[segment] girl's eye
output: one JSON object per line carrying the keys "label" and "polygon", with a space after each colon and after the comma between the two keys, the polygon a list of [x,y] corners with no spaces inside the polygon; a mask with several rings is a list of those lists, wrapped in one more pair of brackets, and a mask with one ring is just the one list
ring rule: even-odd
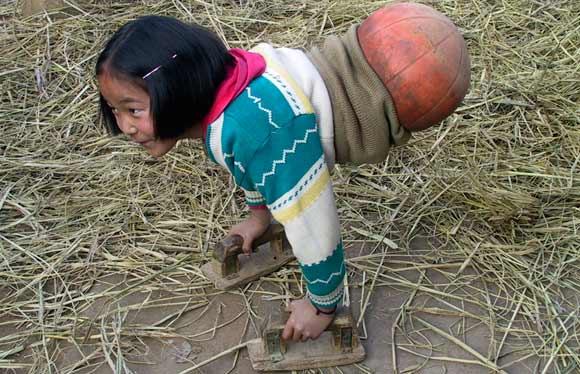
{"label": "girl's eye", "polygon": [[137,115],[143,110],[137,109],[129,109],[129,112],[133,115]]}

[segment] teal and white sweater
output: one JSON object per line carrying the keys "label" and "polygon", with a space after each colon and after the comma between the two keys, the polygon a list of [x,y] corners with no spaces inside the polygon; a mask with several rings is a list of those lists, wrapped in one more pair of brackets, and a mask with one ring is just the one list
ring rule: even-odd
{"label": "teal and white sweater", "polygon": [[314,67],[302,51],[287,49],[275,49],[265,43],[252,50],[263,55],[267,65],[265,73],[252,81],[245,89],[208,128],[206,136],[206,148],[211,159],[229,170],[238,185],[245,191],[247,205],[252,206],[267,205],[274,218],[284,226],[287,237],[300,264],[307,286],[309,299],[318,307],[329,308],[335,307],[342,298],[345,269],[339,221],[329,171],[334,161],[332,118],[328,96],[322,80]]}

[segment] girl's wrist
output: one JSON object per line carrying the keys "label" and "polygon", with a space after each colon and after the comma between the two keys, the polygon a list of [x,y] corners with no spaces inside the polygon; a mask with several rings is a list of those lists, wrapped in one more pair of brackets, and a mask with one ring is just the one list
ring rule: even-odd
{"label": "girl's wrist", "polygon": [[311,305],[312,305],[316,312],[316,315],[325,315],[329,316],[334,315],[337,309],[337,305],[332,308],[323,308],[319,307],[315,304],[309,299]]}
{"label": "girl's wrist", "polygon": [[335,314],[337,308],[335,307],[332,309],[321,309],[314,305],[314,306],[316,310],[316,315],[320,315],[321,314],[331,316]]}
{"label": "girl's wrist", "polygon": [[268,209],[261,209],[253,210],[252,208],[251,213],[251,217],[257,220],[261,223],[267,225],[269,225],[271,221],[271,215]]}

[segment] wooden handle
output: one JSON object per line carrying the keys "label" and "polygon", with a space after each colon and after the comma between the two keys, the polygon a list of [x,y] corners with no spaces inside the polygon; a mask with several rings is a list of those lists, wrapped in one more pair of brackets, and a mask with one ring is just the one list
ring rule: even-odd
{"label": "wooden handle", "polygon": [[[216,245],[213,253],[213,257],[220,262],[224,262],[227,257],[236,256],[242,253],[243,239],[240,235],[229,235]],[[282,224],[271,224],[266,231],[259,237],[253,241],[252,250],[255,251],[260,246],[271,241],[278,239],[283,239],[284,231]]]}
{"label": "wooden handle", "polygon": [[[352,316],[348,311],[344,311],[336,315],[331,324],[324,331],[332,331],[333,346],[340,351],[344,353],[351,353],[358,345],[358,340]],[[264,347],[264,351],[269,355],[271,360],[280,360],[287,349],[286,343],[282,338],[282,333],[286,323],[274,323],[262,333],[262,342]]]}

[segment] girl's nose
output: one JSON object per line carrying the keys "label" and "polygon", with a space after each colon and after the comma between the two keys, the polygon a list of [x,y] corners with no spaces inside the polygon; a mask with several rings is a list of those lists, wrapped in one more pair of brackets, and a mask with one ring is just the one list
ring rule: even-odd
{"label": "girl's nose", "polygon": [[137,130],[136,127],[132,126],[129,121],[125,119],[120,118],[119,117],[118,122],[119,127],[124,134],[128,135],[132,135],[136,134]]}

